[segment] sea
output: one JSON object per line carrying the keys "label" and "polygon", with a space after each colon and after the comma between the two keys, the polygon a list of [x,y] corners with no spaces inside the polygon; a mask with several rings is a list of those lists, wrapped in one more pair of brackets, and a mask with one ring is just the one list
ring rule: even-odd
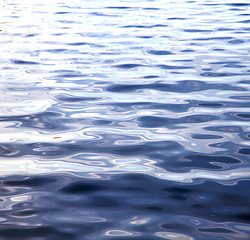
{"label": "sea", "polygon": [[246,0],[174,0],[34,0],[30,1],[16,0],[1,0],[0,6],[0,240],[210,240],[250,240],[250,2]]}

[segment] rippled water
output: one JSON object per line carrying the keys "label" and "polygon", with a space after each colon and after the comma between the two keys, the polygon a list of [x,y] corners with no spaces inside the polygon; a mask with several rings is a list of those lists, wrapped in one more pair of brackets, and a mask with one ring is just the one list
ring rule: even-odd
{"label": "rippled water", "polygon": [[184,240],[250,239],[249,209],[250,145],[250,59],[249,54],[250,26],[250,4],[246,1],[187,1],[145,0],[136,2],[131,0],[74,0],[70,1],[54,0],[35,0],[29,1],[5,0],[1,2],[0,29],[0,76],[0,158],[1,189],[0,202],[0,239],[62,239],[91,240],[95,239]]}

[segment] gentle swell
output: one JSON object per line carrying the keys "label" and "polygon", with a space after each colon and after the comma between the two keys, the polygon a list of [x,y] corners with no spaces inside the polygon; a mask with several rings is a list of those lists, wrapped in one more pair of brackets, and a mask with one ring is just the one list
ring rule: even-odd
{"label": "gentle swell", "polygon": [[250,118],[249,21],[250,4],[245,1],[238,2],[220,1],[114,1],[109,0],[63,1],[8,1],[3,1],[2,20],[0,26],[1,43],[0,126],[0,207],[0,239],[85,239],[125,239],[152,240],[156,239],[215,240],[250,239],[249,211],[250,143],[249,122]]}

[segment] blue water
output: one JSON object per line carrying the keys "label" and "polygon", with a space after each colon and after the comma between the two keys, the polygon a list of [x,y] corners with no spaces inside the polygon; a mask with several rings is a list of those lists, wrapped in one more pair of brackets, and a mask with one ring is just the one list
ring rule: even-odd
{"label": "blue water", "polygon": [[21,240],[123,240],[128,239],[143,240],[221,240],[250,239],[250,88],[250,5],[248,1],[215,1],[117,0],[43,0],[21,1],[6,0],[1,2],[0,29],[0,159],[0,240],[10,239]]}

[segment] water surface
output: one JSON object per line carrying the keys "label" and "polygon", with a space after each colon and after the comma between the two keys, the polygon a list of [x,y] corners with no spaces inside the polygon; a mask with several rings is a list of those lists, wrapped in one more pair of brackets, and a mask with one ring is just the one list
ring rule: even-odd
{"label": "water surface", "polygon": [[246,1],[179,1],[147,0],[136,2],[129,0],[42,1],[38,0],[30,1],[6,0],[1,3],[0,32],[0,76],[0,171],[1,183],[0,210],[0,239],[87,239],[190,240],[250,239],[249,213],[250,139],[250,71],[249,42],[250,4]]}

